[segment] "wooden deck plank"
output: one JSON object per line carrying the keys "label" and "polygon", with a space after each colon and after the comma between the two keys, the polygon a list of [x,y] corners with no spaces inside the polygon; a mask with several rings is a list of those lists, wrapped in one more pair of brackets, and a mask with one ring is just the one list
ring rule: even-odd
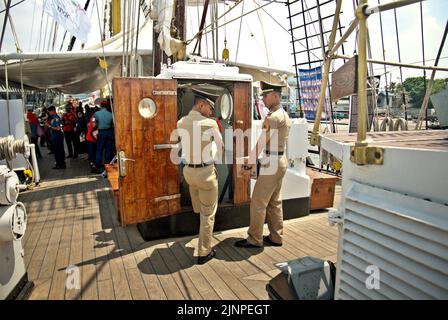
{"label": "wooden deck plank", "polygon": [[[244,256],[237,252],[239,251],[233,244],[234,241],[228,241],[225,239],[220,242],[218,246],[217,245],[218,255],[221,252],[231,260],[233,266],[236,266],[235,270],[237,271],[241,270],[242,274],[239,276],[245,276],[253,274],[258,273],[262,270],[258,266],[251,263],[243,257]],[[215,235],[216,240],[217,239]]]}
{"label": "wooden deck plank", "polygon": [[161,245],[157,245],[153,247],[145,249],[146,253],[161,284],[166,296],[170,300],[182,300],[186,298],[183,295],[169,271],[162,258],[159,252],[159,248],[163,248],[163,244]]}
{"label": "wooden deck plank", "polygon": [[111,279],[105,279],[107,280],[102,280],[98,281],[98,294],[99,300],[115,300],[115,296],[114,292],[113,283]]}
{"label": "wooden deck plank", "polygon": [[[83,264],[81,268],[82,278],[82,300],[98,300],[98,292],[96,272],[96,263],[94,246],[93,223],[91,217],[99,211],[99,207],[95,201],[90,206],[83,208],[83,215],[82,219],[83,227],[83,243],[82,254]],[[77,197],[76,196],[75,202],[76,204]],[[88,264],[84,262],[89,261]]]}
{"label": "wooden deck plank", "polygon": [[182,242],[177,242],[170,246],[170,250],[171,250],[181,266],[185,271],[192,281],[195,287],[200,294],[203,300],[217,300],[220,298],[214,290],[212,286],[204,276],[197,268],[190,259],[182,248],[185,244],[184,240]]}
{"label": "wooden deck plank", "polygon": [[44,225],[42,227],[41,231],[31,258],[29,266],[27,267],[29,278],[32,280],[38,279],[42,265],[44,264],[44,260],[50,240],[51,236],[56,220],[62,216],[63,212],[62,210],[59,210],[59,206],[62,202],[60,197],[56,197],[51,204],[49,210],[50,213],[45,221]]}
{"label": "wooden deck plank", "polygon": [[176,258],[173,253],[170,249],[172,243],[167,243],[165,248],[158,250],[161,256],[168,268],[177,284],[185,299],[192,300],[198,300],[202,299],[192,280],[188,275]]}
{"label": "wooden deck plank", "polygon": [[56,260],[56,264],[54,272],[49,295],[49,299],[54,300],[63,300],[65,297],[66,282],[67,278],[66,268],[69,262],[71,246],[70,245],[71,240],[73,231],[74,219],[74,215],[68,209],[65,216],[63,228]]}
{"label": "wooden deck plank", "polygon": [[[107,256],[108,262],[110,269],[114,292],[115,298],[118,300],[132,300],[131,287],[129,284],[127,276],[123,262],[121,249],[115,232],[116,226],[110,212],[113,205],[110,200],[106,203],[105,210],[107,212],[103,212],[103,217],[105,222],[108,226],[112,226],[111,231],[109,234],[110,240],[114,245],[108,247],[109,252]],[[109,214],[105,213],[108,212]]]}
{"label": "wooden deck plank", "polygon": [[[71,241],[70,248],[71,248],[70,252],[69,265],[70,267],[77,266],[83,262],[82,256],[83,244],[83,224],[81,219],[83,215],[83,210],[73,210],[74,214],[74,221]],[[66,288],[65,299],[68,300],[81,299],[82,295],[81,288],[77,289],[76,287]],[[80,277],[81,277],[80,281],[82,281],[82,273],[79,273]]]}
{"label": "wooden deck plank", "polygon": [[[113,199],[108,190],[107,180],[97,177],[84,176],[87,168],[77,167],[78,162],[70,160],[66,172],[43,169],[43,173],[51,175],[54,180],[42,182],[41,187],[26,192],[22,197],[29,215],[27,235],[23,240],[29,272],[37,285],[31,297],[33,299],[176,299],[268,299],[266,285],[279,271],[273,263],[295,259],[308,255],[335,261],[337,254],[338,228],[328,226],[326,213],[314,214],[303,218],[286,221],[283,247],[265,247],[260,250],[233,247],[233,242],[238,238],[246,238],[248,228],[243,228],[216,233],[213,241],[217,248],[217,257],[204,265],[197,265],[194,254],[198,236],[144,242],[134,227],[122,228],[117,220]],[[67,277],[66,268],[70,265],[78,266],[81,273],[81,290],[66,290],[65,285]]]}
{"label": "wooden deck plank", "polygon": [[150,261],[146,254],[145,250],[139,250],[136,254],[137,263],[143,279],[149,299],[154,300],[167,300],[167,297],[164,291],[156,273]]}
{"label": "wooden deck plank", "polygon": [[[207,263],[203,265],[197,265],[196,267],[211,284],[213,288],[219,297],[224,300],[232,300],[237,299],[237,297],[228,286],[221,278]],[[195,263],[194,258],[188,254],[186,246],[181,247],[187,254],[190,260],[193,264]]]}

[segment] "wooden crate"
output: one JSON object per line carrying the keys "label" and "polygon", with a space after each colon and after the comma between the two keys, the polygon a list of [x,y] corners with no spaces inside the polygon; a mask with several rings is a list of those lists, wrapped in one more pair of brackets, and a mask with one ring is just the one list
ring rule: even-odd
{"label": "wooden crate", "polygon": [[329,208],[333,207],[334,201],[335,190],[336,184],[339,178],[334,176],[307,168],[307,174],[310,176],[312,183],[310,199],[310,210],[315,210]]}

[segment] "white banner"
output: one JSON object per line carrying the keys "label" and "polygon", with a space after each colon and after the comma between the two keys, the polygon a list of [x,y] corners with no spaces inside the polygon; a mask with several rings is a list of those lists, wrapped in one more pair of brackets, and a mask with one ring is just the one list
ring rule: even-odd
{"label": "white banner", "polygon": [[87,37],[90,31],[91,27],[90,21],[85,11],[81,5],[77,1],[71,0],[44,0],[44,11],[48,14],[58,23],[70,33],[74,36],[79,39],[84,43],[88,42],[87,41]]}

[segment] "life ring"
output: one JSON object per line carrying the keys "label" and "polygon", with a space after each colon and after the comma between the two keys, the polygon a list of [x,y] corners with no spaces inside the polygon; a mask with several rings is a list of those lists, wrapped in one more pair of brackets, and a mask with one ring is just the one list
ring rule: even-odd
{"label": "life ring", "polygon": [[385,117],[381,123],[380,127],[380,131],[394,131],[394,126],[393,119],[390,117]]}
{"label": "life ring", "polygon": [[400,119],[396,119],[394,125],[394,131],[407,131],[408,129],[407,121],[405,119],[401,118],[398,118]]}

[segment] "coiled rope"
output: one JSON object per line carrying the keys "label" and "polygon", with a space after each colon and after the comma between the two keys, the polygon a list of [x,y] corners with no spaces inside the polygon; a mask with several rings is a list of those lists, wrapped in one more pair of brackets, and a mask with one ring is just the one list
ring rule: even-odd
{"label": "coiled rope", "polygon": [[30,149],[28,137],[26,136],[22,139],[15,140],[13,136],[9,136],[0,138],[0,161],[5,159],[8,161],[15,159],[17,154],[23,154],[26,159],[30,156]]}

